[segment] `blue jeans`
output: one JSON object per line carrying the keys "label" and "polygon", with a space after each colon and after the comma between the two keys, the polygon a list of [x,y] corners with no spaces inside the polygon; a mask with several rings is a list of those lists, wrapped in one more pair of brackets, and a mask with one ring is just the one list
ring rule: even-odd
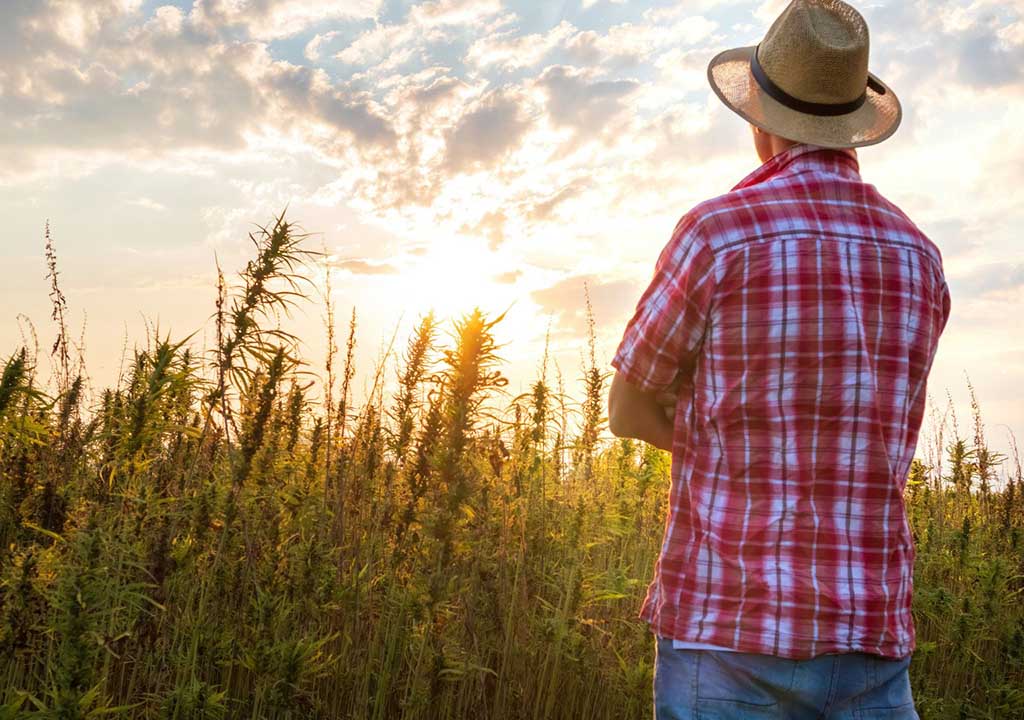
{"label": "blue jeans", "polygon": [[852,720],[919,720],[913,704],[908,672],[910,657],[898,660],[860,653],[824,655],[801,661],[765,655],[715,651],[674,649],[670,639],[657,639],[654,685],[655,720],[797,719]]}

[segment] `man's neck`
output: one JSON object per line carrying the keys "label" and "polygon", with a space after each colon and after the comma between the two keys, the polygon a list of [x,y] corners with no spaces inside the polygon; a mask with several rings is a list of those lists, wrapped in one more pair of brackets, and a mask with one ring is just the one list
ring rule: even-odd
{"label": "man's neck", "polygon": [[773,155],[776,155],[800,144],[799,142],[775,136],[772,139]]}

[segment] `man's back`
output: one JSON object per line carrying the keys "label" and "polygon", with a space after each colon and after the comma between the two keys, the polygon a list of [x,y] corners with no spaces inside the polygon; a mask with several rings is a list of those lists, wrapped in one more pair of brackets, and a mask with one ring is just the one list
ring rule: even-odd
{"label": "man's back", "polygon": [[951,307],[939,251],[902,212],[860,179],[855,152],[798,145],[772,158],[730,193],[697,206],[680,221],[612,363],[629,382],[645,390],[661,389],[682,369],[693,384],[681,392],[674,428],[671,503],[662,553],[641,614],[661,637],[790,658],[859,651],[901,659],[915,647],[910,604],[914,552],[901,497],[923,415],[927,376]]}

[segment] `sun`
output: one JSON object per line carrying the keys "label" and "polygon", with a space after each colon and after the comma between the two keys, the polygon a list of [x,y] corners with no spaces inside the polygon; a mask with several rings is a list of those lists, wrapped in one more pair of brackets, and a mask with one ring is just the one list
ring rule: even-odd
{"label": "sun", "polygon": [[433,309],[437,316],[446,318],[459,316],[479,307],[486,312],[495,312],[515,299],[514,289],[497,281],[496,277],[507,269],[503,267],[498,256],[480,243],[465,239],[458,238],[430,245],[425,254],[409,257],[393,280],[396,289],[410,306]]}

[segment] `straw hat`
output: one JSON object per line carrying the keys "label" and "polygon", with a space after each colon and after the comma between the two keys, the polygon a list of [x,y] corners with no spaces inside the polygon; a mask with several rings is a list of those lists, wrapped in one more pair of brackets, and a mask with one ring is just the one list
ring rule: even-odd
{"label": "straw hat", "polygon": [[852,148],[880,143],[895,132],[902,119],[902,108],[894,92],[868,70],[869,32],[864,18],[851,6],[840,0],[793,0],[775,22],[759,45],[728,50],[717,55],[708,66],[708,77],[712,88],[726,105],[749,122],[780,137],[821,147]]}

